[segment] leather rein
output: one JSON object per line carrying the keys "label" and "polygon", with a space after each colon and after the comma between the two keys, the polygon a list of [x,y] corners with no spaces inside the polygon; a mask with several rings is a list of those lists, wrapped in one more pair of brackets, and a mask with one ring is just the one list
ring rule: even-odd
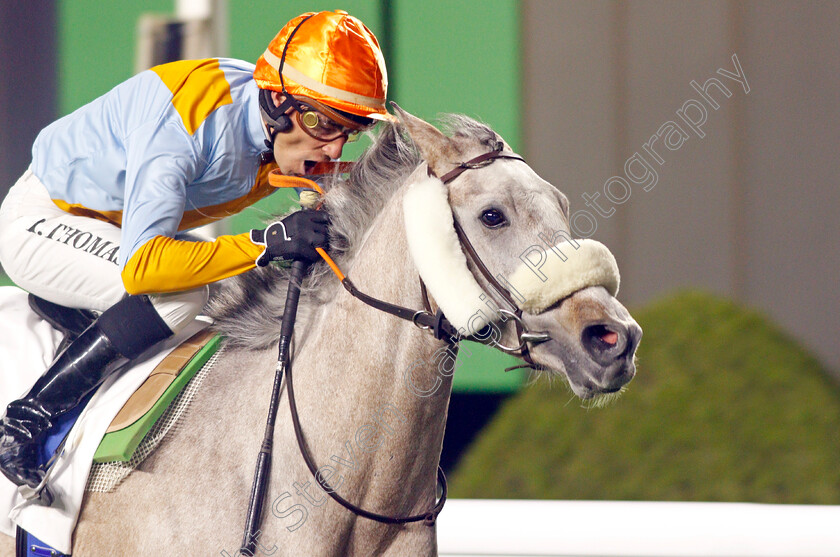
{"label": "leather rein", "polygon": [[[441,487],[441,496],[432,508],[421,514],[405,516],[390,516],[368,511],[348,501],[336,493],[330,484],[317,473],[318,468],[307,446],[301,426],[294,395],[291,360],[286,365],[286,383],[293,426],[299,449],[308,468],[322,489],[337,502],[356,515],[387,524],[404,524],[422,521],[426,525],[433,526],[446,501],[447,495],[447,482],[442,469],[438,465],[437,482]],[[350,294],[371,307],[411,322],[420,329],[429,331],[438,339],[454,345],[462,339],[485,343],[487,337],[483,335],[461,336],[440,310],[433,314],[426,290],[421,278],[420,283],[425,310],[415,310],[380,300],[359,291],[348,277],[340,275],[342,285]],[[531,333],[525,328],[521,318],[522,312],[510,294],[490,272],[480,258],[453,214],[456,233],[462,246],[468,257],[483,276],[513,310],[500,309],[499,312],[515,319],[519,347],[507,347],[494,344],[496,348],[519,356],[529,363],[509,369],[534,366],[527,347],[528,342],[536,343],[548,340],[548,336],[542,333]],[[439,178],[445,185],[467,170],[487,166],[497,159],[525,160],[517,154],[502,152],[503,144],[498,142],[495,149],[460,164],[454,169]],[[429,175],[434,176],[430,168]]]}

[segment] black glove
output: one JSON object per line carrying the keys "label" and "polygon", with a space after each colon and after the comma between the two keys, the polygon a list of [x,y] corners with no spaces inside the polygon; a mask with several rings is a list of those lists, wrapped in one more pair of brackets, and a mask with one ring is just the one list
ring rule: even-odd
{"label": "black glove", "polygon": [[328,248],[328,233],[329,215],[325,210],[319,210],[303,209],[288,216],[280,221],[272,223],[265,229],[251,229],[250,238],[253,243],[266,246],[256,261],[257,266],[266,266],[270,261],[282,258],[286,260],[303,260],[311,263],[321,258],[316,251],[315,247]]}

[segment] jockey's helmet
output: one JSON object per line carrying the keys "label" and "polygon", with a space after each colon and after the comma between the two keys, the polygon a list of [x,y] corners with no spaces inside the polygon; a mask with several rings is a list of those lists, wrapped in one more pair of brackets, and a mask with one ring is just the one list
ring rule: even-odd
{"label": "jockey's helmet", "polygon": [[[384,58],[375,36],[360,20],[341,10],[305,13],[289,21],[274,38],[256,63],[254,78],[259,88],[264,89],[263,100],[268,91],[281,91],[298,108],[300,100],[346,125],[365,125],[374,120],[390,119],[386,109],[387,76]],[[262,106],[264,110],[275,107]]]}

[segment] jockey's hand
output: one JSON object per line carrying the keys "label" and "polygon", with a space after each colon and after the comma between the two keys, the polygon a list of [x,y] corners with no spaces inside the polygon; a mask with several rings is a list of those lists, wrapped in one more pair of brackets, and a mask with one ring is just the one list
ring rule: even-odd
{"label": "jockey's hand", "polygon": [[257,266],[266,266],[270,261],[278,259],[291,260],[303,260],[311,263],[318,260],[321,256],[316,252],[315,247],[328,248],[328,233],[329,215],[325,210],[319,210],[303,209],[269,225],[266,229],[251,229],[250,238],[253,243],[266,246],[256,261]]}

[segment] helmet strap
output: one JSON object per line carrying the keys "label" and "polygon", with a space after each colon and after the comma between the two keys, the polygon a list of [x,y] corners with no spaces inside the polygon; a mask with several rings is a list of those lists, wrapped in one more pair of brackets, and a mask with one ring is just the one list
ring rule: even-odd
{"label": "helmet strap", "polygon": [[286,41],[281,55],[279,67],[277,69],[281,85],[282,92],[287,95],[287,99],[289,97],[285,89],[285,85],[283,75],[283,70],[288,47],[292,39],[304,22],[318,14],[316,13],[311,13],[299,22],[292,31]]}
{"label": "helmet strap", "polygon": [[312,13],[299,22],[292,31],[284,45],[278,70],[281,86],[281,92],[285,97],[284,101],[277,107],[271,97],[271,90],[261,89],[259,101],[261,113],[269,128],[270,140],[266,140],[266,145],[272,150],[276,133],[286,133],[292,129],[292,123],[290,118],[286,113],[289,109],[297,107],[294,97],[286,91],[283,76],[283,70],[286,54],[289,44],[301,25],[317,13]]}
{"label": "helmet strap", "polygon": [[294,107],[294,101],[290,95],[286,94],[285,99],[279,106],[275,105],[271,95],[273,91],[266,89],[261,89],[259,101],[260,107],[260,111],[263,117],[272,133],[282,133],[290,131],[292,124],[291,120],[286,113],[288,109]]}

